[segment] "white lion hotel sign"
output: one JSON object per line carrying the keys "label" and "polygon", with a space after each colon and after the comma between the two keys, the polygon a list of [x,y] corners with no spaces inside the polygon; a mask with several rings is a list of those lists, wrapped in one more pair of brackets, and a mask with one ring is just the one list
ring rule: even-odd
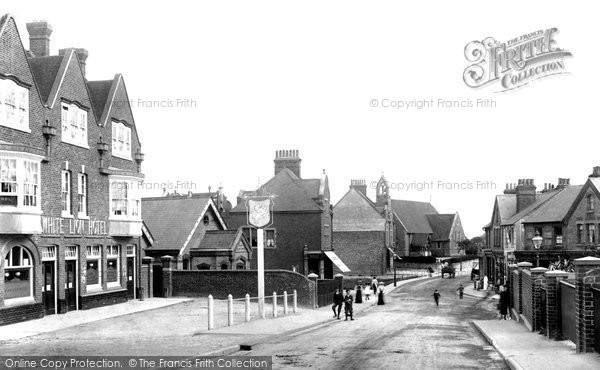
{"label": "white lion hotel sign", "polygon": [[52,236],[68,235],[79,236],[106,236],[108,233],[106,221],[92,218],[88,219],[66,218],[60,217],[42,216],[41,220],[42,228],[42,234]]}

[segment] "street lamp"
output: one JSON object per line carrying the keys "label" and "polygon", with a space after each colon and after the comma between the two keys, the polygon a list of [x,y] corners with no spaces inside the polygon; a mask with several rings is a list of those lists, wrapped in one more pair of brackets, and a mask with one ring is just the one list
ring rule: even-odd
{"label": "street lamp", "polygon": [[533,245],[536,251],[536,260],[537,262],[536,267],[539,267],[539,250],[541,246],[543,239],[540,235],[538,231],[536,231],[536,235],[532,238]]}

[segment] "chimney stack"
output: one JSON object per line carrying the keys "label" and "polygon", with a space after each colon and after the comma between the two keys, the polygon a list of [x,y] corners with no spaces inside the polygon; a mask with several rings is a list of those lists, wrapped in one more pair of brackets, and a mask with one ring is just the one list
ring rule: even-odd
{"label": "chimney stack", "polygon": [[558,185],[555,187],[558,189],[563,189],[569,186],[570,184],[570,179],[568,178],[559,178],[558,181]]}
{"label": "chimney stack", "polygon": [[299,156],[299,150],[276,150],[274,162],[275,166],[275,175],[285,168],[287,168],[295,174],[299,178],[301,178],[301,160]]}
{"label": "chimney stack", "polygon": [[503,193],[506,194],[516,194],[516,192],[515,187],[516,189],[516,184],[512,183],[508,183],[507,182],[506,187]]}
{"label": "chimney stack", "polygon": [[593,178],[600,177],[600,166],[596,166],[592,168],[594,169],[593,170],[591,175],[588,176],[590,177],[595,177]]}
{"label": "chimney stack", "polygon": [[517,214],[535,202],[536,198],[536,187],[533,179],[519,179],[516,188]]}
{"label": "chimney stack", "polygon": [[367,189],[366,180],[362,179],[360,180],[354,179],[352,180],[351,181],[350,188],[358,191],[364,195],[366,198],[367,194]]}
{"label": "chimney stack", "polygon": [[46,21],[35,21],[25,24],[29,34],[30,45],[29,48],[32,53],[37,57],[49,56],[50,42],[50,36],[53,30],[50,24]]}
{"label": "chimney stack", "polygon": [[[77,56],[78,60],[80,66],[84,77],[86,77],[86,61],[89,55],[88,51],[86,49],[82,48],[73,48],[74,51]],[[67,51],[72,50],[70,49],[60,49],[59,51],[59,55],[63,55],[67,53]]]}

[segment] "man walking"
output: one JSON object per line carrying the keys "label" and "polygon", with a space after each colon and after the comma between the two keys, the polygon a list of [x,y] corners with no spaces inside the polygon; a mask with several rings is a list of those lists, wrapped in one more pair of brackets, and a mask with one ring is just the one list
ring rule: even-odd
{"label": "man walking", "polygon": [[[335,289],[335,292],[333,298],[333,302],[332,309],[334,314],[334,318],[340,319],[340,314],[343,302],[344,302],[344,297],[342,293],[341,293],[339,289]],[[336,307],[337,309],[337,315],[336,312]]]}
{"label": "man walking", "polygon": [[350,289],[346,290],[346,296],[344,297],[345,309],[345,320],[347,321],[349,315],[351,320],[355,320],[353,318],[353,297],[350,293]]}
{"label": "man walking", "polygon": [[458,292],[459,290],[459,298],[462,299],[463,299],[464,287],[461,283],[457,289]]}
{"label": "man walking", "polygon": [[433,294],[434,300],[437,308],[438,306],[439,308],[439,299],[441,295],[438,291],[437,289],[436,289]]}

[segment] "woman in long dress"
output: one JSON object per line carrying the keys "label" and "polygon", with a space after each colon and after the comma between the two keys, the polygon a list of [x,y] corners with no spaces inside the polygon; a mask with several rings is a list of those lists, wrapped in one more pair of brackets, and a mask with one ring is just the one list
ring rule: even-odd
{"label": "woman in long dress", "polygon": [[355,303],[362,303],[362,282],[359,282],[358,287],[357,285],[356,292]]}
{"label": "woman in long dress", "polygon": [[378,293],[378,300],[377,304],[379,305],[383,305],[385,304],[384,299],[384,286],[382,281],[380,284],[379,282]]}

